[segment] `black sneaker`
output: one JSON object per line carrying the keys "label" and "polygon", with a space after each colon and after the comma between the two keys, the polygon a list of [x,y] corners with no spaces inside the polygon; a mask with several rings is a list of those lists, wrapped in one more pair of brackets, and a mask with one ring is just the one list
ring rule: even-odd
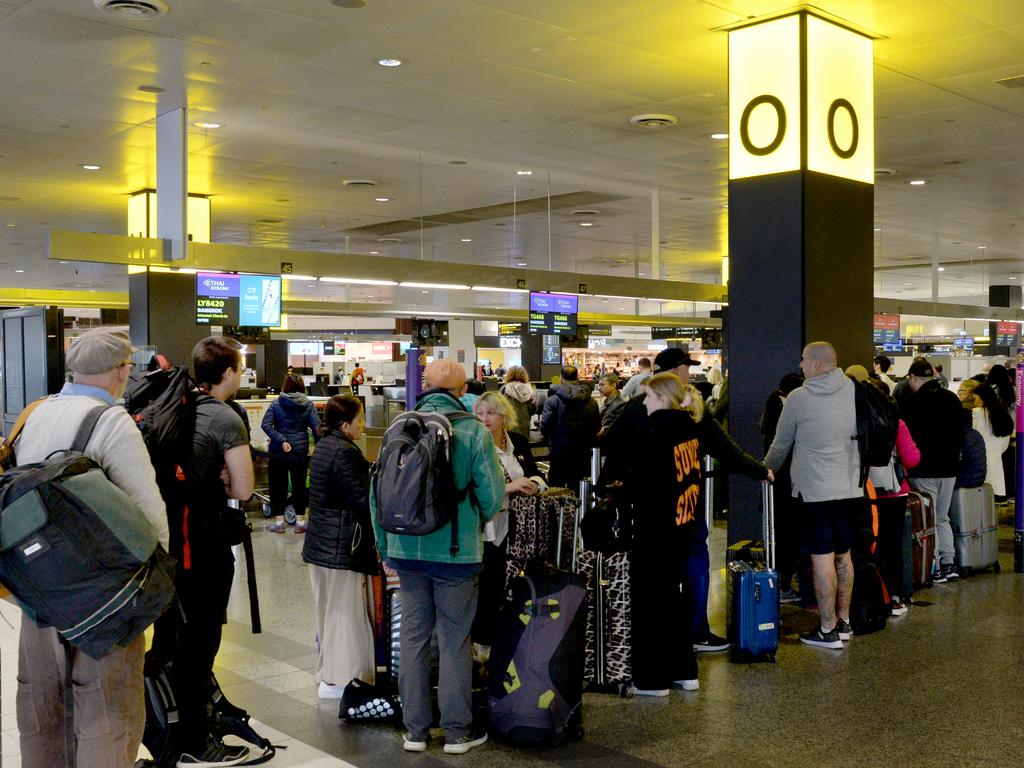
{"label": "black sneaker", "polygon": [[245,761],[249,755],[249,748],[244,746],[227,745],[218,739],[211,736],[204,751],[198,756],[187,753],[182,754],[176,764],[177,768],[219,768],[225,766],[235,766]]}
{"label": "black sneaker", "polygon": [[947,574],[942,566],[938,566],[932,573],[932,579],[933,583],[947,583]]}
{"label": "black sneaker", "polygon": [[840,640],[845,641],[851,640],[853,633],[852,627],[850,626],[849,622],[837,618],[837,622],[835,630],[838,633]]}
{"label": "black sneaker", "polygon": [[446,740],[443,750],[445,754],[464,754],[474,748],[483,744],[487,741],[488,737],[486,732],[474,733],[452,740]]}
{"label": "black sneaker", "polygon": [[842,650],[843,644],[836,629],[825,634],[820,627],[812,632],[800,636],[801,642],[810,645],[824,648]]}
{"label": "black sneaker", "polygon": [[941,571],[947,581],[959,578],[959,574],[954,564],[945,564],[941,566]]}
{"label": "black sneaker", "polygon": [[731,644],[725,639],[710,632],[707,637],[699,641],[693,642],[693,648],[694,652],[720,652],[728,649]]}

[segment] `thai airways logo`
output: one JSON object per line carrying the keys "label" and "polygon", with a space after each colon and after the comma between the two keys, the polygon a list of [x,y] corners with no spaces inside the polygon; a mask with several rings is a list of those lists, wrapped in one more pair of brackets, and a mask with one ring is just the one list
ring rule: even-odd
{"label": "thai airways logo", "polygon": [[202,283],[203,287],[212,292],[226,292],[230,291],[230,287],[227,282],[221,279],[211,278],[203,278]]}

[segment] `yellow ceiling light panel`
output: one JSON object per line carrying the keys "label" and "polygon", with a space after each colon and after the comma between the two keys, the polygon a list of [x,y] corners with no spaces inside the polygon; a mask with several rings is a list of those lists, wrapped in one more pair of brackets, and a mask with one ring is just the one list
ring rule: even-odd
{"label": "yellow ceiling light panel", "polygon": [[802,170],[807,170],[871,184],[874,180],[873,39],[807,12],[803,11],[733,29],[729,33],[729,179],[739,179]]}
{"label": "yellow ceiling light panel", "polygon": [[801,166],[800,146],[800,19],[794,15],[734,30],[729,33],[729,179],[737,179],[799,170]]}
{"label": "yellow ceiling light panel", "polygon": [[[157,237],[157,193],[149,188],[131,194],[128,201],[128,235],[136,237]],[[187,227],[189,239],[193,242],[204,243],[211,243],[211,202],[208,196],[189,193],[187,203]]]}
{"label": "yellow ceiling light panel", "polygon": [[873,42],[870,38],[808,14],[807,19],[807,170],[871,184],[874,184],[874,141]]}

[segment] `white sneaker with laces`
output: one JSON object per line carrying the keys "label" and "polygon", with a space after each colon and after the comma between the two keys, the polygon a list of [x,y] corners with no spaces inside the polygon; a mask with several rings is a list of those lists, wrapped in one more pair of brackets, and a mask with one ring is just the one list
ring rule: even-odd
{"label": "white sneaker with laces", "polygon": [[635,687],[631,689],[634,696],[661,697],[665,697],[669,695],[669,689],[639,689]]}
{"label": "white sneaker with laces", "polygon": [[678,680],[674,681],[676,685],[679,685],[684,691],[695,691],[699,689],[699,679],[692,679],[690,680]]}

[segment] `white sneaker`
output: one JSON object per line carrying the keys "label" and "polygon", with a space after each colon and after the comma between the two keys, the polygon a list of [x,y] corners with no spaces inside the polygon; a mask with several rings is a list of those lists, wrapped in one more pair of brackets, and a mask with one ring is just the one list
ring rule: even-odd
{"label": "white sneaker", "polygon": [[683,690],[688,691],[695,691],[699,689],[699,679],[692,679],[690,680],[680,680],[674,681],[676,685],[679,685]]}
{"label": "white sneaker", "polygon": [[343,696],[344,686],[329,684],[325,682],[320,682],[318,688],[318,698],[330,700],[340,700]]}
{"label": "white sneaker", "polygon": [[660,697],[665,697],[669,695],[669,689],[639,689],[634,687],[632,690],[633,695],[637,696]]}
{"label": "white sneaker", "polygon": [[442,751],[447,754],[464,754],[476,747],[486,743],[488,737],[486,732],[479,734],[472,734],[450,741],[446,741]]}

